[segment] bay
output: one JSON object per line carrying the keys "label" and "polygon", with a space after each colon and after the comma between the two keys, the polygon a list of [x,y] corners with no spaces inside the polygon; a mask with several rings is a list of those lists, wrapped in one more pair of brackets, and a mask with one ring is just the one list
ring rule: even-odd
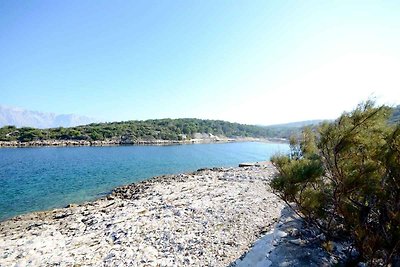
{"label": "bay", "polygon": [[288,144],[263,143],[253,142],[181,145],[161,146],[121,146],[99,147],[50,147],[28,148],[0,148],[0,220],[29,212],[63,207],[71,203],[80,203],[98,198],[107,194],[115,187],[143,180],[160,175],[194,171],[200,168],[211,167],[234,167],[243,162],[251,162],[268,160],[273,155],[277,153],[287,153],[289,149]]}

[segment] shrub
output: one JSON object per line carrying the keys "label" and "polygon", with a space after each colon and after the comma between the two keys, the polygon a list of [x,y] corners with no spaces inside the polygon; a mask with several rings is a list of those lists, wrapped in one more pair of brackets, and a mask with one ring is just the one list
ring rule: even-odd
{"label": "shrub", "polygon": [[333,123],[324,123],[316,129],[305,129],[302,135],[290,139],[291,153],[287,156],[275,156],[272,160],[279,172],[271,183],[272,187],[283,200],[290,204],[295,203],[300,215],[305,219],[315,225],[331,239],[348,236],[352,238],[362,260],[367,261],[371,265],[379,265],[398,264],[400,247],[400,125],[389,124],[388,120],[392,109],[386,106],[376,107],[373,101],[368,101],[359,105],[354,111],[344,114]]}
{"label": "shrub", "polygon": [[28,127],[24,127],[19,130],[20,135],[19,133],[18,141],[26,142],[31,141],[41,140],[43,137],[43,135],[41,131],[37,129]]}

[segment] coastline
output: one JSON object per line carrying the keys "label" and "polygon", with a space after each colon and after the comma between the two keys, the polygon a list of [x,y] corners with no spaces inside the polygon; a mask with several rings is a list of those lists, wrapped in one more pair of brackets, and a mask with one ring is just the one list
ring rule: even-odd
{"label": "coastline", "polygon": [[226,266],[244,254],[261,235],[269,230],[278,219],[284,205],[270,190],[268,183],[275,171],[271,165],[261,165],[246,168],[206,169],[192,173],[154,177],[149,180],[117,188],[109,195],[95,201],[77,205],[72,204],[63,209],[31,213],[15,217],[0,223],[0,251],[3,256],[0,260],[0,265],[18,264],[25,265],[48,265],[60,263],[64,265],[79,264],[83,266],[94,265],[113,266],[117,265],[174,266],[178,265],[205,266]]}
{"label": "coastline", "polygon": [[243,142],[256,142],[279,143],[285,143],[289,142],[285,139],[277,138],[259,138],[241,137],[239,138],[201,138],[185,140],[143,140],[131,141],[133,140],[125,141],[116,139],[112,139],[101,141],[75,140],[41,140],[24,142],[18,141],[0,141],[0,148],[9,148],[16,147],[14,148],[29,147],[67,147],[90,146],[113,146],[136,145],[174,145],[193,144],[216,143]]}

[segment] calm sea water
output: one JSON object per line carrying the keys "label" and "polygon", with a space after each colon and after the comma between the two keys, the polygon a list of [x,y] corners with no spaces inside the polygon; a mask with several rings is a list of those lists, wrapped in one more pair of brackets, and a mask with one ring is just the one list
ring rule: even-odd
{"label": "calm sea water", "polygon": [[28,212],[63,207],[70,203],[80,203],[97,198],[110,192],[114,187],[150,178],[159,175],[192,171],[205,167],[225,167],[236,166],[241,162],[250,162],[266,160],[276,153],[286,153],[288,149],[288,144],[274,144],[248,142],[244,143],[206,144],[163,146],[126,146],[104,147],[54,147],[32,148],[0,148],[0,220]]}

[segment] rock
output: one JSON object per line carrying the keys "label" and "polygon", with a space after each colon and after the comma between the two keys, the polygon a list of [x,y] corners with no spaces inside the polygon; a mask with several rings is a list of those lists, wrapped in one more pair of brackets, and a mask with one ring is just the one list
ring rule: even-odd
{"label": "rock", "polygon": [[278,230],[275,234],[276,238],[280,238],[285,237],[289,234],[283,231]]}
{"label": "rock", "polygon": [[326,240],[326,238],[325,234],[322,233],[316,237],[320,238],[319,239],[319,240],[324,241]]}
{"label": "rock", "polygon": [[255,163],[241,163],[237,166],[242,167],[251,167],[255,166]]}
{"label": "rock", "polygon": [[306,242],[303,240],[299,238],[297,239],[289,240],[290,243],[297,245],[304,245]]}
{"label": "rock", "polygon": [[67,217],[73,214],[69,212],[64,212],[66,213],[57,214],[52,218],[57,219],[62,219]]}
{"label": "rock", "polygon": [[295,228],[291,228],[287,229],[287,233],[291,236],[294,237],[298,237],[300,236],[300,232],[299,229],[294,227]]}

